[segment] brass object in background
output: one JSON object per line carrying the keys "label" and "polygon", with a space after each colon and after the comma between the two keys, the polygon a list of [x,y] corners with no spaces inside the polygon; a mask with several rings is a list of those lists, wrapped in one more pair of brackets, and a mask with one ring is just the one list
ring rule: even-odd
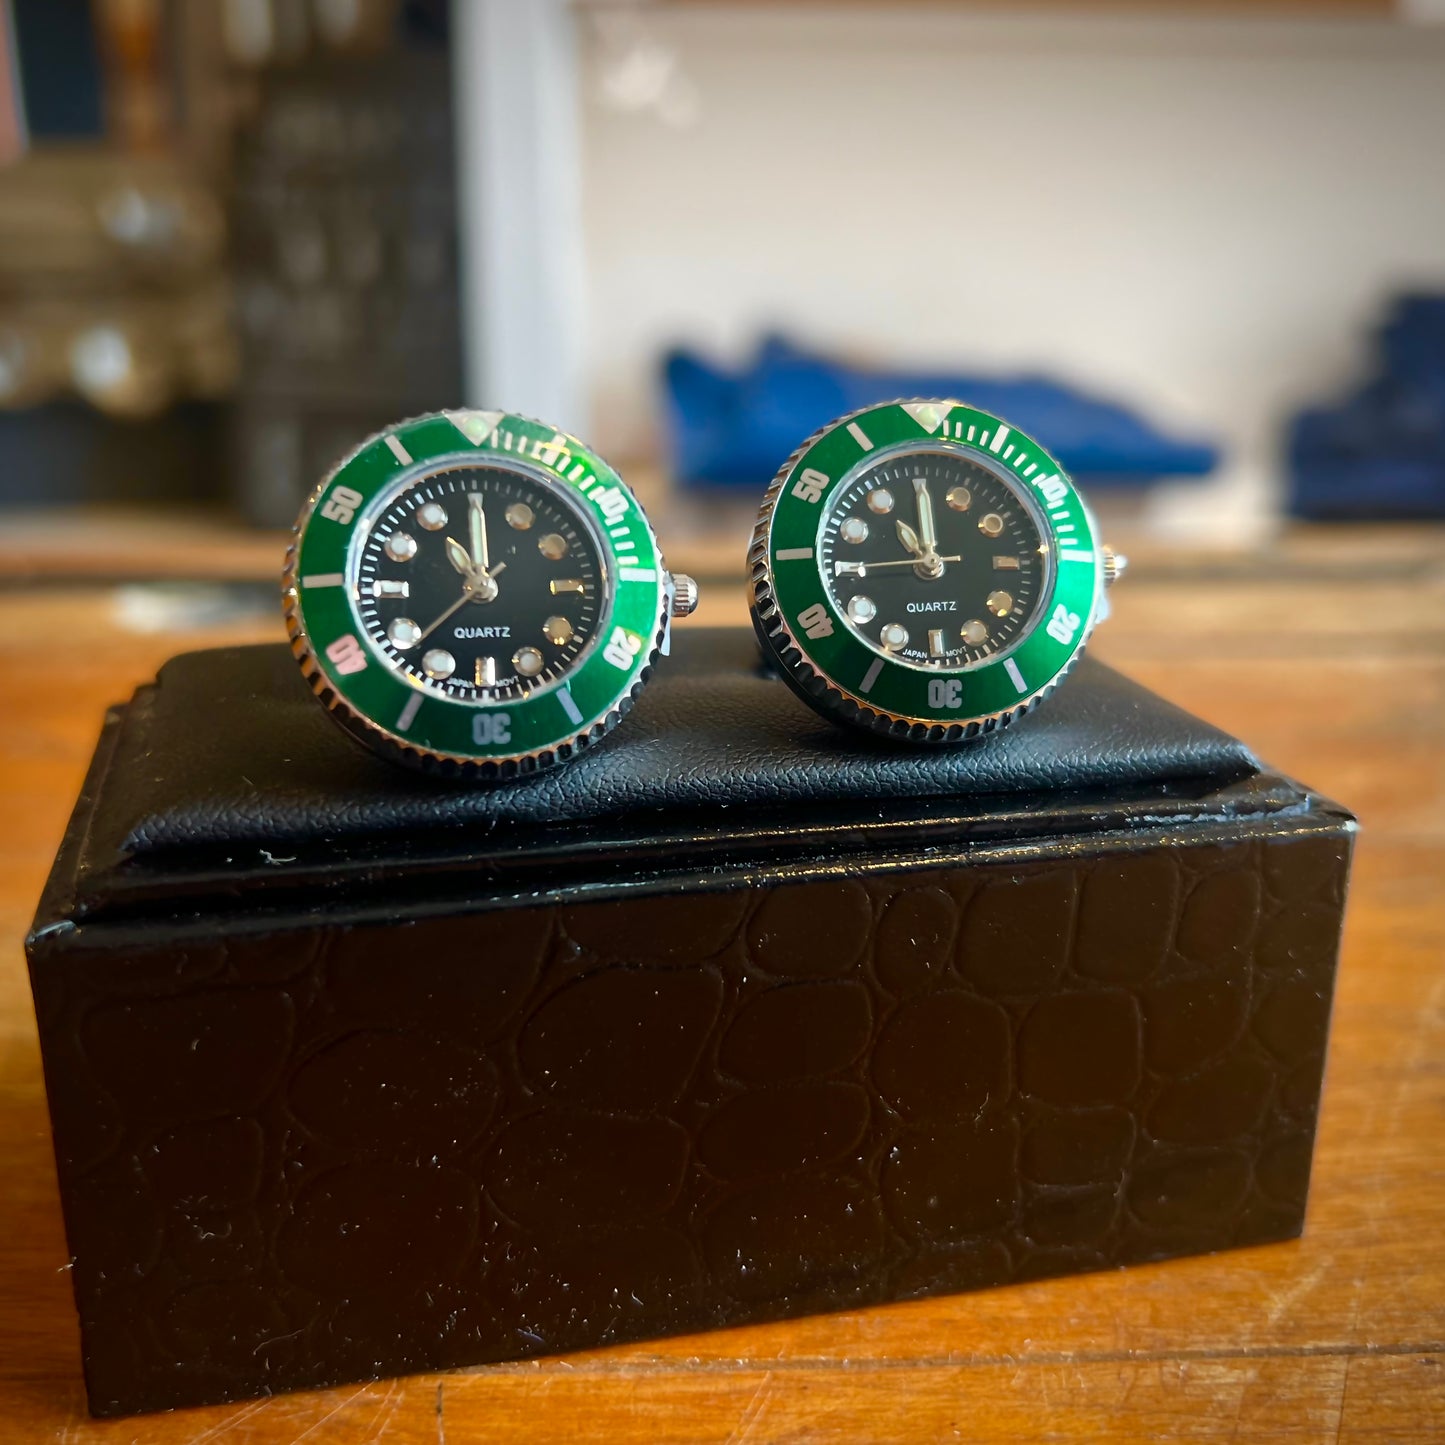
{"label": "brass object in background", "polygon": [[162,157],[130,157],[90,147],[38,150],[0,173],[0,408],[17,409],[68,396],[82,398],[108,414],[135,417],[155,415],[177,400],[223,396],[234,382],[237,363],[229,316],[229,294],[222,266],[225,225],[215,198],[174,162]]}

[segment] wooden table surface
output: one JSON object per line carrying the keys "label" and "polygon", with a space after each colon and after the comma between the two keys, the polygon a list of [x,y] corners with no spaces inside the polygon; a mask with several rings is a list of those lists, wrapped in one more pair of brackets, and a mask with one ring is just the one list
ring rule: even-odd
{"label": "wooden table surface", "polygon": [[[51,555],[36,582],[4,592],[0,648],[0,1129],[6,1172],[0,1199],[0,1442],[436,1442],[608,1439],[691,1442],[1132,1439],[1393,1442],[1445,1439],[1445,532],[1338,532],[1292,536],[1261,559],[1145,557],[1122,588],[1095,651],[1185,706],[1241,735],[1276,765],[1354,807],[1364,823],[1346,932],[1307,1231],[1301,1242],[832,1316],[132,1420],[91,1422],[85,1411],[38,1053],[20,944],[107,704],[122,698],[177,649],[280,635],[270,596],[240,586],[116,587],[95,574],[104,557],[66,568]],[[743,621],[740,586],[731,578],[705,592],[702,622]],[[265,549],[250,542],[207,573],[245,579]],[[676,561],[717,571],[711,552]]]}

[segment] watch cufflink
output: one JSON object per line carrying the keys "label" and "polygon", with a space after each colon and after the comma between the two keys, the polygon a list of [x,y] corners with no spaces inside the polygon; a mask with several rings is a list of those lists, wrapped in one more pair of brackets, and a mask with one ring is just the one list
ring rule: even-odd
{"label": "watch cufflink", "polygon": [[488,781],[518,777],[565,761],[605,736],[631,708],[664,645],[671,619],[695,611],[699,590],[693,578],[668,574],[646,512],[615,470],[578,439],[532,419],[499,411],[455,410],[414,417],[367,439],[321,482],[300,512],[283,579],[283,604],[294,651],[315,693],[349,735],[390,760],[458,779]]}

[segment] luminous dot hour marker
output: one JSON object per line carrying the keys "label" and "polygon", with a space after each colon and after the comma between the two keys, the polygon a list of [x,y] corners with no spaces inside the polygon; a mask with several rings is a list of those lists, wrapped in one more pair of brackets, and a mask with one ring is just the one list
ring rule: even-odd
{"label": "luminous dot hour marker", "polygon": [[949,506],[953,509],[959,511],[967,511],[971,505],[972,499],[970,490],[964,486],[955,486],[947,492],[946,499]]}
{"label": "luminous dot hour marker", "polygon": [[840,535],[844,541],[853,544],[859,544],[866,540],[869,534],[869,527],[866,521],[858,517],[849,517],[842,524],[840,528]]}
{"label": "luminous dot hour marker", "polygon": [[417,547],[415,539],[409,534],[402,532],[395,532],[387,539],[384,545],[385,554],[394,561],[409,561],[416,555]]}
{"label": "luminous dot hour marker", "polygon": [[943,629],[931,629],[928,634],[929,646],[930,653],[935,656],[942,656],[946,650],[946,644],[945,633]]}
{"label": "luminous dot hour marker", "polygon": [[883,626],[880,632],[880,639],[884,646],[893,649],[901,648],[907,644],[909,637],[909,633],[905,627],[897,623],[888,623]]}
{"label": "luminous dot hour marker", "polygon": [[456,668],[456,661],[451,653],[443,649],[433,649],[425,653],[422,658],[422,665],[428,676],[435,680],[444,680],[452,676]]}
{"label": "luminous dot hour marker", "polygon": [[584,582],[580,579],[554,579],[549,584],[552,595],[560,595],[568,593],[583,593],[585,589]]}
{"label": "luminous dot hour marker", "polygon": [[979,646],[988,639],[988,629],[985,623],[977,619],[970,619],[964,623],[961,632],[963,642],[969,646]]}
{"label": "luminous dot hour marker", "polygon": [[409,583],[404,581],[378,580],[372,584],[372,595],[377,598],[406,599],[409,595]]}
{"label": "luminous dot hour marker", "polygon": [[1013,596],[1006,591],[997,590],[990,593],[986,600],[987,609],[1000,618],[1008,616],[1013,609],[1014,601]]}
{"label": "luminous dot hour marker", "polygon": [[504,515],[509,525],[517,530],[526,530],[532,527],[534,520],[534,513],[531,507],[522,502],[514,502],[507,507]]}
{"label": "luminous dot hour marker", "polygon": [[997,513],[988,513],[981,518],[978,524],[979,530],[987,536],[996,537],[1000,535],[1004,527],[1004,520]]}
{"label": "luminous dot hour marker", "polygon": [[421,627],[413,620],[403,616],[392,620],[387,629],[387,638],[397,649],[406,650],[416,645],[421,635]]}
{"label": "luminous dot hour marker", "polygon": [[560,647],[566,644],[573,637],[573,626],[567,618],[562,616],[552,616],[547,618],[543,625],[542,631],[547,640],[555,646]]}
{"label": "luminous dot hour marker", "polygon": [[428,530],[435,531],[439,530],[447,525],[448,518],[446,510],[439,504],[435,502],[427,502],[417,511],[417,519],[420,525]]}
{"label": "luminous dot hour marker", "polygon": [[864,594],[859,594],[852,597],[847,604],[847,611],[850,618],[859,624],[870,622],[876,614],[877,608],[874,600]]}
{"label": "luminous dot hour marker", "polygon": [[567,540],[557,533],[550,533],[541,537],[538,542],[538,549],[543,556],[551,560],[559,560],[568,554]]}
{"label": "luminous dot hour marker", "polygon": [[1019,570],[1021,565],[1019,557],[1010,555],[995,555],[992,560],[993,570]]}
{"label": "luminous dot hour marker", "polygon": [[869,492],[867,499],[867,504],[870,510],[879,515],[886,514],[892,510],[894,503],[894,499],[891,493],[882,487]]}
{"label": "luminous dot hour marker", "polygon": [[474,667],[474,683],[478,688],[495,686],[497,678],[497,665],[495,657],[489,656],[481,656],[476,659]]}
{"label": "luminous dot hour marker", "polygon": [[529,646],[518,649],[512,660],[519,674],[529,677],[534,676],[541,671],[544,665],[544,658],[538,649]]}

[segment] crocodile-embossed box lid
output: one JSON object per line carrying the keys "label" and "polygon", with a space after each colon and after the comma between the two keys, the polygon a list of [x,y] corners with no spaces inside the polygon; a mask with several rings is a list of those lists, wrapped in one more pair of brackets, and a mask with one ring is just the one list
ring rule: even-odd
{"label": "crocodile-embossed box lid", "polygon": [[110,719],[28,945],[91,1409],[100,1415],[148,1410],[840,1308],[1291,1237],[1303,1226],[1352,825],[1344,810],[1259,767],[1244,747],[1100,665],[1086,665],[1045,709],[984,746],[919,754],[835,732],[757,670],[750,634],[687,632],[631,719],[579,762],[528,782],[486,791],[441,788],[373,759],[328,723],[280,646],[187,654]]}

